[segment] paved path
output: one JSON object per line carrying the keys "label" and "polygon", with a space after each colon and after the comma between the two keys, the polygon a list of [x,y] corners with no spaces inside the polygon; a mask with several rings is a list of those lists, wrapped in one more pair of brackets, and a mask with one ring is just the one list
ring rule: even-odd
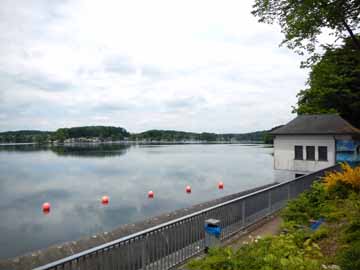
{"label": "paved path", "polygon": [[274,235],[278,234],[280,231],[280,227],[282,220],[279,216],[280,215],[275,215],[267,218],[254,225],[253,227],[244,232],[241,232],[232,237],[226,241],[224,243],[225,246],[230,246],[234,248],[234,249],[238,249],[241,246],[246,242],[250,242],[249,241],[252,236],[254,238],[258,236],[262,237]]}

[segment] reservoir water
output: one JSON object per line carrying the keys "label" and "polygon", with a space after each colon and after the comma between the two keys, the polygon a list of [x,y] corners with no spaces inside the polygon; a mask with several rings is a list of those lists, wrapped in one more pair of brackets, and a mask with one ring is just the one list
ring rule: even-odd
{"label": "reservoir water", "polygon": [[[274,181],[272,149],[264,145],[219,144],[171,145],[133,145],[108,144],[104,145],[87,145],[42,147],[30,145],[0,146],[0,258],[12,257],[34,250],[44,248],[50,245],[74,240],[103,231],[109,231],[123,224],[129,223],[162,213],[220,197],[272,182]],[[44,201],[49,201],[52,207],[50,213],[46,215],[42,214],[41,206]],[[100,203],[102,195],[110,196],[110,203],[105,206]],[[153,190],[156,197],[150,201],[147,197],[148,190]],[[225,185],[224,190],[217,190],[218,181],[223,181]],[[186,194],[185,185],[191,185],[192,193]]]}

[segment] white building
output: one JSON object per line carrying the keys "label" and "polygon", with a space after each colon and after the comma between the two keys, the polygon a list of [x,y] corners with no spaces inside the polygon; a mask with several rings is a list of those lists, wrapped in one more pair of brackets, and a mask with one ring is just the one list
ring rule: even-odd
{"label": "white building", "polygon": [[354,127],[338,115],[334,114],[324,114],[320,115],[303,115],[299,116],[285,125],[272,131],[271,134],[274,135],[274,167],[276,174],[276,178],[279,180],[291,179],[314,171],[320,170],[333,165],[337,162],[341,162],[346,161],[351,163],[360,161],[360,130]]}

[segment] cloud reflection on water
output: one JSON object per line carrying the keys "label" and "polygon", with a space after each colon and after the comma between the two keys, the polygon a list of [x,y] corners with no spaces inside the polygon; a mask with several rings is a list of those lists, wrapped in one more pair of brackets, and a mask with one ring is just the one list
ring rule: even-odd
{"label": "cloud reflection on water", "polygon": [[[271,149],[251,146],[236,147],[227,145],[173,145],[157,147],[149,146],[102,145],[88,148],[84,146],[60,147],[13,146],[0,148],[0,197],[0,234],[0,257],[4,258],[65,241],[74,240],[103,231],[109,231],[123,224],[141,220],[148,217],[233,193],[274,181],[273,179]],[[51,202],[52,209],[49,215],[42,215],[41,204],[45,201]],[[106,194],[110,197],[110,204],[104,207],[100,202],[100,197]],[[225,182],[225,189],[220,191],[216,188],[219,180]],[[148,190],[153,190],[156,197],[152,200],[147,199]],[[186,194],[184,189],[187,184],[192,186],[192,194]]]}

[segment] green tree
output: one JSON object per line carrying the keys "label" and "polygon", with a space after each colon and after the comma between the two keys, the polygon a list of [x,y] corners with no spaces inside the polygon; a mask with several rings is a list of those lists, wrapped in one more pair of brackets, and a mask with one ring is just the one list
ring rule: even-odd
{"label": "green tree", "polygon": [[308,82],[309,88],[303,90],[297,95],[298,99],[297,107],[293,108],[298,114],[319,113],[339,113],[343,118],[347,120],[355,126],[360,128],[360,52],[349,37],[342,46],[338,48],[327,49],[321,60],[316,64],[312,68]]}
{"label": "green tree", "polygon": [[286,44],[290,49],[294,49],[298,53],[302,54],[306,51],[313,55],[309,59],[311,64],[319,57],[315,53],[315,48],[318,43],[318,37],[322,32],[323,29],[329,29],[334,37],[343,39],[350,36],[355,49],[360,51],[360,40],[355,36],[354,31],[358,30],[360,23],[360,0],[265,0],[255,0],[252,13],[259,18],[259,22],[270,23],[278,22],[285,37],[281,44]]}

